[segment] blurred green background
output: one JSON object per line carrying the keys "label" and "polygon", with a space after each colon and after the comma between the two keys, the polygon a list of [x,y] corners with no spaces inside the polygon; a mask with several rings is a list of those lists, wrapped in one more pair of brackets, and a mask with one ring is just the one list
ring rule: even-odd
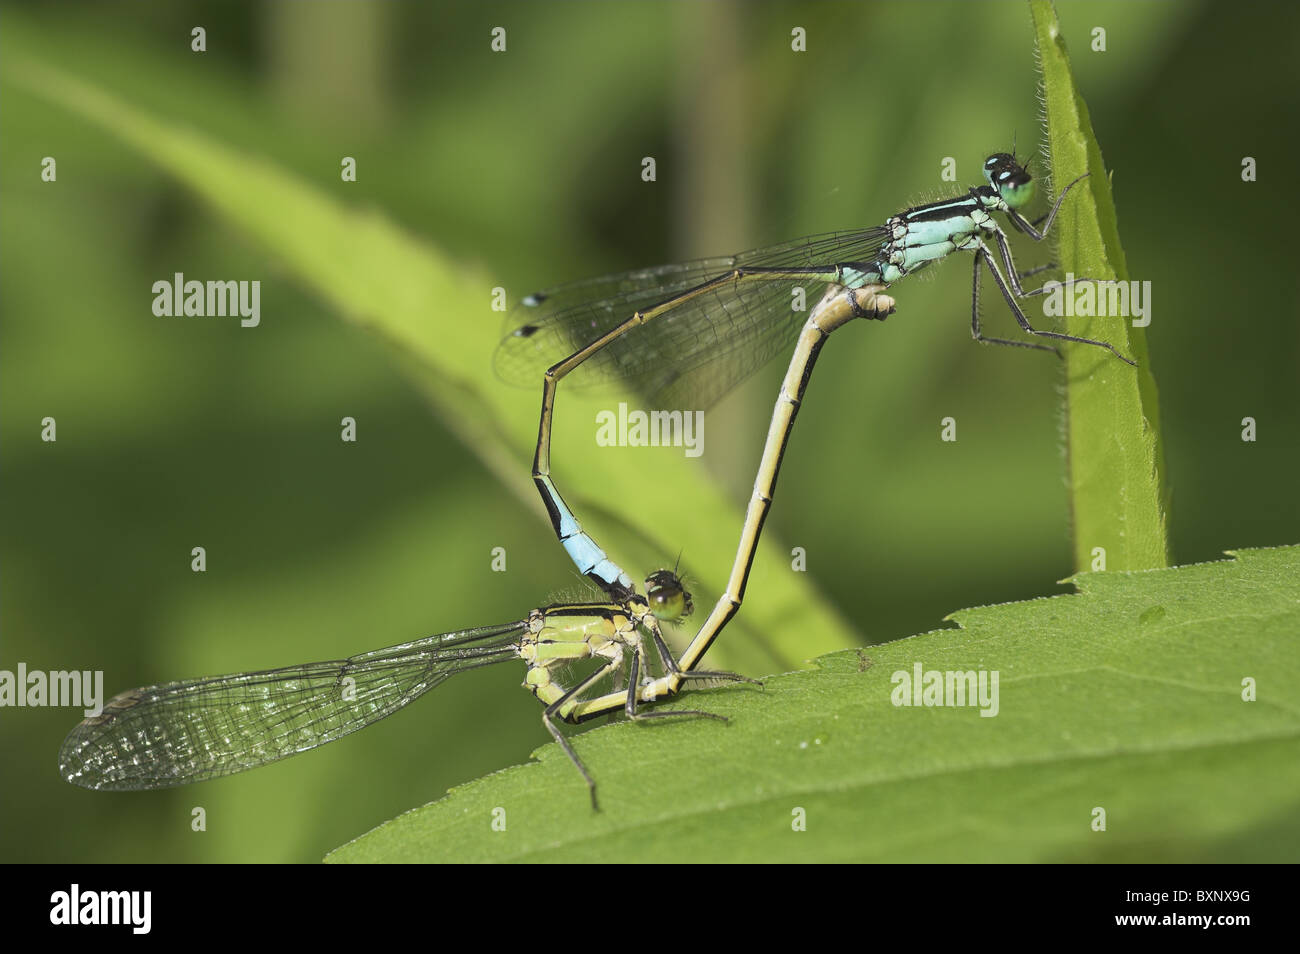
{"label": "blurred green background", "polygon": [[[260,158],[338,202],[382,216],[516,295],[562,280],[876,223],[904,206],[954,191],[938,177],[943,157],[955,157],[963,190],[987,153],[1041,141],[1029,11],[1008,3],[59,4],[0,7],[2,179],[0,387],[4,528],[0,565],[0,668],[104,669],[106,693],[162,680],[341,656],[439,631],[515,618],[576,582],[532,499],[524,447],[509,487],[435,415],[385,342],[340,317],[276,259],[120,140],[17,83],[26,61],[59,68],[150,114]],[[1300,542],[1297,271],[1291,262],[1298,19],[1294,4],[1258,5],[1229,18],[1209,3],[1059,3],[1057,11],[1112,179],[1131,276],[1154,283],[1149,334],[1172,490],[1171,545],[1176,563],[1213,560],[1226,548]],[[825,351],[790,451],[767,532],[809,552],[809,575],[864,644],[931,629],[957,607],[1047,595],[1072,569],[1060,437],[1060,365],[1045,355],[975,347],[968,336],[969,267],[963,260],[898,288],[899,314],[885,324],[846,328]],[[255,773],[176,791],[124,795],[81,792],[58,779],[54,755],[77,713],[58,709],[0,709],[0,859],[13,861],[316,860],[327,850],[458,783],[523,759],[547,739],[517,667],[470,672],[366,733]],[[777,361],[709,414],[702,463],[735,500],[737,528],[782,367]],[[151,284],[177,271],[199,278],[261,278],[263,324],[153,318]],[[500,315],[447,310],[428,323],[500,321]],[[360,182],[338,182],[342,155],[360,158]],[[337,439],[343,415],[361,422],[358,444]],[[943,416],[959,417],[957,444],[937,440]],[[208,572],[190,573],[189,549],[207,547]],[[40,182],[40,159],[58,158],[58,184]],[[985,304],[991,334],[1011,324],[1002,309]],[[658,157],[658,183],[639,181],[644,155]],[[491,547],[507,548],[508,573],[490,572]],[[192,26],[207,27],[207,53],[189,51]],[[809,52],[790,53],[790,29],[806,28]],[[1241,182],[1241,157],[1258,159],[1259,182]],[[492,27],[507,28],[508,53],[489,51]],[[58,419],[58,443],[39,441],[44,416]],[[1258,442],[1239,440],[1243,416],[1258,420]],[[207,809],[208,831],[189,831],[193,806]],[[490,349],[462,359],[490,376]],[[634,506],[690,509],[672,496]],[[1089,51],[1094,28],[1106,29],[1106,52]],[[508,395],[533,414],[536,392]]]}

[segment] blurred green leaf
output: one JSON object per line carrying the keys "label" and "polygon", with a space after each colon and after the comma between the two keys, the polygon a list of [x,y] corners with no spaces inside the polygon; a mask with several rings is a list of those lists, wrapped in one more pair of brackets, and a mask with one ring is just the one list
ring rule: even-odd
{"label": "blurred green leaf", "polygon": [[[541,380],[535,394],[506,387],[491,374],[491,354],[500,336],[501,316],[491,310],[494,284],[480,268],[459,263],[399,228],[378,212],[348,207],[265,160],[210,139],[202,133],[150,115],[64,72],[29,58],[11,57],[7,62],[7,79],[111,131],[201,197],[213,210],[278,257],[283,266],[348,319],[392,343],[396,361],[420,386],[435,413],[512,493],[520,494],[545,519],[528,474],[536,433]],[[722,593],[738,537],[740,515],[698,462],[671,451],[635,458],[610,452],[593,453],[592,425],[597,411],[617,404],[618,397],[589,398],[560,390],[553,447],[556,482],[597,539],[624,566],[647,573],[673,559],[688,528],[693,545],[684,565],[699,593]],[[805,574],[789,572],[782,548],[768,537],[760,551],[754,589],[765,597],[745,609],[710,655],[710,664],[754,672],[795,665],[814,655],[858,641]],[[556,543],[557,584],[571,579],[570,563]],[[670,515],[635,501],[688,501]]]}
{"label": "blurred green leaf", "polygon": [[[575,747],[597,779],[604,811],[592,814],[581,779],[556,745],[540,749],[538,763],[514,767],[452,790],[446,798],[392,820],[329,855],[337,862],[544,861],[548,862],[797,861],[1292,861],[1300,847],[1300,652],[1300,547],[1237,551],[1234,560],[1169,569],[1077,575],[1078,594],[954,612],[959,628],[936,631],[871,648],[821,657],[817,669],[770,678],[762,690],[740,686],[692,695],[682,704],[729,716],[727,726],[704,720],[603,727],[581,737]],[[929,671],[999,671],[998,714],[984,719],[974,707],[897,707],[894,674]],[[1258,701],[1243,701],[1246,679],[1257,682]],[[796,808],[806,813],[807,831],[791,830]],[[1098,807],[1106,812],[1105,832],[1091,829]]]}
{"label": "blurred green leaf", "polygon": [[[1157,394],[1143,328],[1135,328],[1128,319],[1071,316],[1066,321],[1069,334],[1110,341],[1121,327],[1124,335],[1111,343],[1139,364],[1134,370],[1099,348],[1071,345],[1063,348],[1067,359],[1067,447],[1076,567],[1087,570],[1093,563],[1095,548],[1104,548],[1107,570],[1158,568],[1168,564],[1163,452],[1160,435]],[[1075,187],[1057,219],[1058,255],[1063,271],[1081,277],[1129,279],[1108,178],[1084,99],[1075,87],[1063,38],[1050,0],[1031,0],[1041,69],[1046,127],[1055,187],[1060,188],[1087,172],[1091,175]]]}

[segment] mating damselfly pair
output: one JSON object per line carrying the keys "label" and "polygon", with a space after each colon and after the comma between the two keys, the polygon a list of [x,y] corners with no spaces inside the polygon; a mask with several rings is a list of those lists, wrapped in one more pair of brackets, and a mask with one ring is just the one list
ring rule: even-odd
{"label": "mating damselfly pair", "polygon": [[[997,213],[1037,242],[1045,238],[1075,180],[1063,189],[1038,229],[1020,213],[1034,193],[1031,175],[1011,154],[990,155],[983,167],[986,182],[962,196],[907,209],[878,227],[828,234],[723,258],[638,270],[566,285],[523,299],[528,319],[506,336],[495,359],[499,375],[511,382],[543,385],[542,411],[532,473],[559,540],[581,572],[606,590],[606,601],[553,604],[510,623],[433,636],[342,660],[158,685],[124,692],[73,730],[60,751],[60,770],[68,781],[93,789],[145,789],[181,784],[245,770],[324,744],[386,717],[457,672],[516,657],[526,664],[525,684],[544,705],[542,721],[586,780],[595,806],[595,784],[555,720],[574,723],[621,710],[635,720],[671,715],[710,715],[692,711],[643,711],[641,706],[677,694],[689,679],[742,679],[697,668],[710,646],[740,607],[784,451],[817,357],[829,334],[853,318],[884,319],[896,310],[888,291],[895,282],[960,250],[974,253],[971,332],[978,341],[1052,351],[1048,344],[983,336],[979,323],[980,269],[987,270],[1021,328],[1033,336],[1104,348],[1131,365],[1110,343],[1032,327],[1018,301],[1045,291],[1024,289]],[[659,620],[686,616],[691,602],[675,572],[659,571],[647,579],[645,596],[584,530],[551,479],[550,442],[558,383],[576,370],[593,382],[622,380],[649,400],[707,407],[782,350],[798,338],[776,404],[726,589],[681,657],[674,657],[662,637]],[[790,289],[796,285],[820,300],[803,322],[789,309]],[[590,671],[570,678],[565,669],[585,664]]]}

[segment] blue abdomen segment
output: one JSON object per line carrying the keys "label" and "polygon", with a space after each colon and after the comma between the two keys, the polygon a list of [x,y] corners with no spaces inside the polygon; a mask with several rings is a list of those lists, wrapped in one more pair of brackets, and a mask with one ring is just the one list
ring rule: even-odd
{"label": "blue abdomen segment", "polygon": [[571,510],[560,496],[549,477],[536,477],[536,481],[549,511],[555,531],[562,545],[580,571],[607,588],[620,587],[630,590],[634,588],[631,578],[616,564],[607,555],[583,529]]}
{"label": "blue abdomen segment", "polygon": [[581,532],[560,541],[577,567],[586,575],[595,579],[607,588],[619,586],[629,590],[633,588],[633,583],[624,571],[607,556],[588,534]]}

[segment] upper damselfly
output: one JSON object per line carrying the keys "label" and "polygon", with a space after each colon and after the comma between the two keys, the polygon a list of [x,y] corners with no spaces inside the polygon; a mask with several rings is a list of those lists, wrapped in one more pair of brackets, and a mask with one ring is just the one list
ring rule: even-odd
{"label": "upper damselfly", "polygon": [[[1048,344],[984,336],[979,311],[980,270],[986,267],[1020,327],[1032,336],[1105,348],[1121,361],[1134,364],[1107,342],[1032,327],[1018,301],[1058,286],[1024,290],[1005,233],[993,216],[1003,213],[1014,228],[1036,241],[1044,240],[1067,194],[1087,173],[1065,186],[1038,228],[1020,213],[1034,194],[1033,178],[1011,153],[990,155],[982,167],[987,183],[956,197],[911,208],[890,218],[883,226],[827,234],[731,256],[637,270],[573,283],[527,296],[521,301],[525,319],[504,338],[495,355],[496,372],[508,382],[527,385],[543,380],[542,410],[532,474],[560,541],[581,572],[618,598],[635,589],[629,576],[589,537],[551,478],[550,441],[558,382],[576,371],[589,382],[626,381],[656,407],[706,408],[799,337],[772,419],[727,589],[679,661],[684,670],[692,669],[740,605],[762,525],[771,502],[781,456],[820,347],[832,331],[854,317],[882,320],[894,312],[895,300],[885,293],[894,283],[958,251],[974,252],[971,330],[976,341],[1056,352]],[[791,302],[822,297],[805,322],[799,320]]]}
{"label": "upper damselfly", "polygon": [[[544,705],[542,722],[581,773],[597,808],[595,783],[555,720],[577,723],[622,709],[633,720],[673,716],[725,717],[692,710],[646,711],[643,705],[676,694],[687,679],[747,680],[726,672],[683,672],[663,640],[659,621],[682,619],[692,611],[690,595],[674,572],[661,569],[646,579],[646,596],[634,595],[621,602],[559,603],[536,609],[519,621],[432,636],[338,660],[155,685],[121,692],[70,732],[59,751],[59,770],[67,781],[93,790],[144,790],[187,784],[251,769],[331,742],[387,717],[457,673],[510,659],[523,659],[527,668],[524,684]],[[563,681],[568,667],[586,662],[592,669],[569,686]],[[594,696],[601,681],[621,678],[622,687]],[[658,659],[658,676],[651,673],[651,650]]]}

